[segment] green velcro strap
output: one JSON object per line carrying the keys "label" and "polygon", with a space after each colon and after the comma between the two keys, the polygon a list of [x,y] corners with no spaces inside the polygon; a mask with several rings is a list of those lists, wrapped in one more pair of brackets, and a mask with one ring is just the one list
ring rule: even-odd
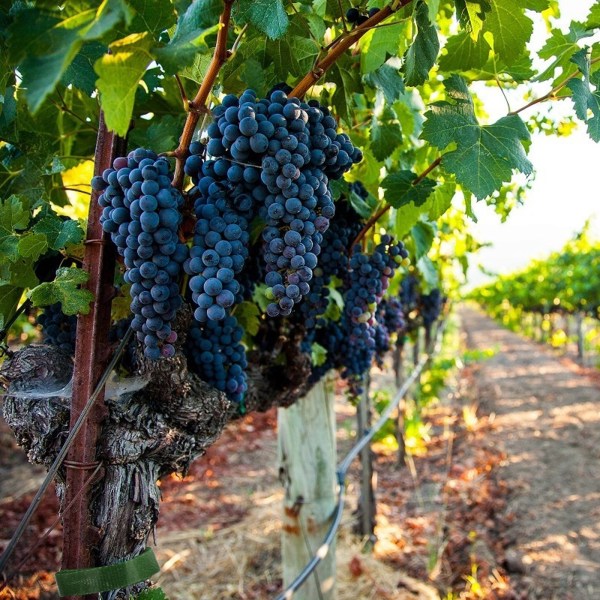
{"label": "green velcro strap", "polygon": [[75,569],[63,570],[55,574],[55,578],[58,586],[59,596],[84,595],[114,590],[127,587],[145,580],[161,570],[152,549],[148,547],[142,554],[127,561],[112,565],[86,569]]}

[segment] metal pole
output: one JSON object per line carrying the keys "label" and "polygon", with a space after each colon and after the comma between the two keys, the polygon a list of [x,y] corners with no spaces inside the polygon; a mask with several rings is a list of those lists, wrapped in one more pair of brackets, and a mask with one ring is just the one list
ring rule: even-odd
{"label": "metal pole", "polygon": [[[73,391],[69,426],[73,427],[95,388],[107,363],[109,346],[108,339],[115,261],[115,251],[100,223],[101,209],[97,201],[98,192],[93,191],[91,195],[83,267],[90,275],[87,287],[95,296],[89,314],[78,316],[73,381]],[[101,423],[105,415],[103,403],[103,393],[99,393],[95,406],[76,437],[67,457],[66,476],[64,505],[74,504],[63,524],[63,546],[62,569],[80,569],[95,566],[92,551],[98,541],[98,533],[94,531],[90,512],[91,486],[82,491],[89,473],[86,467],[94,468],[96,464],[96,450]],[[105,168],[109,168],[120,150],[124,150],[124,141],[108,130],[101,113],[95,155],[94,175],[101,175]],[[79,598],[94,599],[96,595],[70,596],[71,599]]]}

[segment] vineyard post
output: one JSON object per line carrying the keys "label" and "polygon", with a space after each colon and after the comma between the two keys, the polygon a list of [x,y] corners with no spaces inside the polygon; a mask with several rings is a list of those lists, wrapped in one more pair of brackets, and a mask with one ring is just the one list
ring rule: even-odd
{"label": "vineyard post", "polygon": [[[374,486],[373,453],[369,442],[360,452],[361,473],[360,478],[360,495],[357,510],[358,514],[357,531],[362,537],[367,537],[370,541],[374,541],[374,533],[376,509],[376,504]],[[372,420],[370,393],[370,375],[367,371],[364,377],[364,390],[357,407],[357,438],[361,437],[371,428]]]}
{"label": "vineyard post", "polygon": [[[100,219],[102,209],[97,201],[97,192],[92,192],[91,196],[83,268],[90,273],[87,288],[95,295],[89,314],[78,316],[70,421],[72,428],[94,389],[108,360],[108,340],[115,260],[114,245],[105,242],[107,235],[103,231]],[[99,394],[96,405],[74,442],[65,462],[66,470],[66,484],[63,505],[75,502],[68,514],[63,517],[63,546],[62,569],[80,569],[95,566],[92,550],[96,544],[90,511],[91,489],[81,491],[90,469],[96,466],[96,449],[100,425],[104,417],[103,394]],[[99,175],[112,164],[112,160],[123,148],[124,141],[108,131],[101,113],[95,155],[94,174]],[[85,598],[95,598],[96,594]]]}
{"label": "vineyard post", "polygon": [[[398,465],[401,467],[405,465],[405,457],[404,424],[404,411],[405,401],[402,399],[398,405],[395,431],[398,448]],[[398,340],[394,349],[394,361],[395,381],[396,389],[400,389],[405,379],[404,368],[404,336],[399,336]]]}
{"label": "vineyard post", "polygon": [[[336,502],[336,448],[334,395],[330,379],[324,377],[302,398],[290,407],[278,409],[278,437],[279,475],[285,491],[282,521],[282,555],[283,589],[287,588],[294,580],[318,549],[327,532]],[[335,596],[335,545],[334,543],[314,573],[294,595],[295,600],[332,600]]]}
{"label": "vineyard post", "polygon": [[580,310],[576,315],[577,346],[577,356],[580,360],[582,365],[584,364],[585,355],[584,340],[585,333],[584,328],[584,313]]}

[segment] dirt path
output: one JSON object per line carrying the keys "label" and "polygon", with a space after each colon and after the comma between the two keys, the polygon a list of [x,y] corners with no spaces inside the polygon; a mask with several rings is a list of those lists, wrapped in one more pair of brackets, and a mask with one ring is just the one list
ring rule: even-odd
{"label": "dirt path", "polygon": [[600,591],[600,388],[588,379],[576,373],[543,347],[502,328],[490,319],[470,308],[462,308],[461,316],[469,347],[475,349],[497,348],[496,355],[478,366],[475,376],[476,392],[483,410],[495,414],[495,429],[490,433],[496,446],[507,454],[506,464],[500,468],[500,476],[508,481],[513,490],[506,509],[515,516],[508,534],[511,545],[512,578],[516,588],[532,600],[599,600]]}

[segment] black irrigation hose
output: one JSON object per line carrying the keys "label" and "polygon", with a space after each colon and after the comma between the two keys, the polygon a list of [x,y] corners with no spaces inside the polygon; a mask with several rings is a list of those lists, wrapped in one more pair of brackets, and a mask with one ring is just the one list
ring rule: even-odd
{"label": "black irrigation hose", "polygon": [[338,500],[332,516],[332,522],[323,541],[311,559],[292,583],[278,596],[275,600],[290,600],[295,592],[300,588],[328,553],[342,519],[345,497],[346,474],[351,464],[361,451],[384,425],[414,382],[419,377],[430,357],[438,352],[445,324],[444,320],[437,329],[435,348],[429,353],[425,354],[413,369],[410,375],[396,393],[393,399],[381,415],[378,421],[357,441],[337,468],[336,475],[339,488],[338,493]]}
{"label": "black irrigation hose", "polygon": [[133,330],[129,327],[90,397],[66,439],[61,449],[49,469],[45,478],[14,533],[8,545],[0,557],[0,575],[2,575],[7,564],[42,499],[45,492],[53,480],[77,434],[84,423],[94,405],[96,399],[104,387],[112,371],[115,367],[132,335]]}

